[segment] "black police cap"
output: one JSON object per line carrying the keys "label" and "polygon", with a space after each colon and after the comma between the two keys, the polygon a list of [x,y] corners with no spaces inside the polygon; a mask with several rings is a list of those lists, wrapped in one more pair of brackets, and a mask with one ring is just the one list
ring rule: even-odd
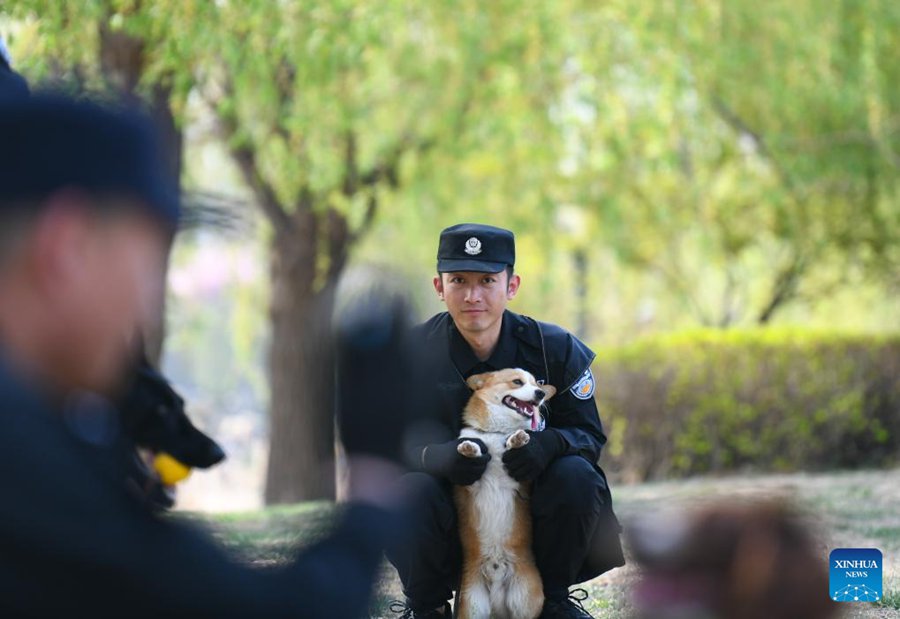
{"label": "black police cap", "polygon": [[152,122],[148,118],[134,110],[109,108],[55,94],[43,94],[30,97],[0,101],[0,216],[5,206],[37,203],[62,189],[71,188],[102,195],[124,195],[136,198],[139,206],[173,229],[177,224],[180,210],[176,180],[167,172],[161,144]]}
{"label": "black police cap", "polygon": [[512,232],[502,228],[481,224],[464,223],[448,227],[441,232],[437,258],[437,272],[454,272],[467,271],[496,273],[515,265],[515,240]]}

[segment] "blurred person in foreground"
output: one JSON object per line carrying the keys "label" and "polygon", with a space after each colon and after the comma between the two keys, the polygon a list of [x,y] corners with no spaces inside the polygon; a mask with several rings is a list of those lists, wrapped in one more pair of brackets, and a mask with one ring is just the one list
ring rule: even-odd
{"label": "blurred person in foreground", "polygon": [[[107,109],[51,94],[0,102],[0,424],[0,491],[0,616],[59,616],[73,612],[90,616],[297,617],[357,617],[364,614],[385,541],[395,528],[391,485],[400,468],[392,462],[401,432],[386,433],[367,423],[379,403],[365,393],[351,392],[342,400],[340,427],[350,459],[350,504],[344,508],[331,534],[279,569],[258,571],[234,562],[204,533],[150,511],[124,486],[117,462],[102,450],[97,420],[110,412],[78,395],[84,392],[113,395],[135,360],[135,334],[161,310],[165,257],[180,213],[174,181],[164,176],[159,145],[147,119],[133,111]],[[368,321],[339,325],[338,342],[342,374],[349,382],[390,381],[406,370],[397,337],[405,317],[398,309],[386,304],[368,314]],[[376,413],[403,429],[405,409],[395,402]],[[74,423],[67,412],[74,397],[80,401]]]}
{"label": "blurred person in foreground", "polygon": [[627,536],[642,573],[632,592],[638,618],[643,619],[828,619],[837,615],[837,605],[830,599],[828,589],[827,553],[821,552],[800,515],[782,502],[765,501],[758,503],[718,503],[690,513],[660,513],[637,521],[626,528]]}
{"label": "blurred person in foreground", "polygon": [[[165,377],[150,364],[142,352],[129,371],[120,394],[113,404],[116,412],[93,394],[85,392],[86,407],[93,411],[84,418],[80,398],[74,398],[65,411],[74,430],[90,441],[101,443],[108,453],[119,459],[118,470],[130,491],[150,509],[170,509],[175,503],[175,484],[187,477],[193,468],[205,469],[220,463],[226,456],[217,443],[194,426],[185,411],[184,401]],[[12,69],[12,62],[4,42],[0,36],[0,101],[24,100],[31,96],[27,81]]]}

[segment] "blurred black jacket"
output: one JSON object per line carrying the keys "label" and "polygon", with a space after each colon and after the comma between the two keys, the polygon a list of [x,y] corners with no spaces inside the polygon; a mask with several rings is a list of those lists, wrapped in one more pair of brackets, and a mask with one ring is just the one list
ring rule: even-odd
{"label": "blurred black jacket", "polygon": [[0,348],[0,470],[3,474],[0,490],[0,617],[88,616],[95,617],[189,616],[194,617],[359,617],[364,614],[380,562],[382,543],[394,525],[386,512],[364,505],[347,506],[329,537],[303,551],[295,561],[279,569],[260,570],[241,565],[226,555],[207,534],[173,518],[162,518],[148,511],[127,491],[114,471],[115,461],[104,457],[100,449],[78,438],[67,425],[59,408],[35,385],[29,384],[9,366]]}

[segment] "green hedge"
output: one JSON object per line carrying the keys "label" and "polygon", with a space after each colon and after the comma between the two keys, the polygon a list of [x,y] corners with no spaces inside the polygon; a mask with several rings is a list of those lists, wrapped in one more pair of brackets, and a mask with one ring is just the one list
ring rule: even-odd
{"label": "green hedge", "polygon": [[598,404],[610,441],[603,458],[604,466],[625,479],[633,481],[732,471],[786,471],[882,466],[897,464],[900,451],[900,336],[856,335],[777,329],[739,331],[702,330],[640,340],[632,345],[600,351],[594,366]]}

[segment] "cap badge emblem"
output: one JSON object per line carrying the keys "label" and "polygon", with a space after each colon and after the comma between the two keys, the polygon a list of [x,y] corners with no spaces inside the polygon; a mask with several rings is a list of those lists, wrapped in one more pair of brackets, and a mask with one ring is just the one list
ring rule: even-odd
{"label": "cap badge emblem", "polygon": [[464,250],[466,254],[471,255],[477,255],[481,253],[482,249],[482,245],[479,239],[475,237],[470,237],[466,242]]}

